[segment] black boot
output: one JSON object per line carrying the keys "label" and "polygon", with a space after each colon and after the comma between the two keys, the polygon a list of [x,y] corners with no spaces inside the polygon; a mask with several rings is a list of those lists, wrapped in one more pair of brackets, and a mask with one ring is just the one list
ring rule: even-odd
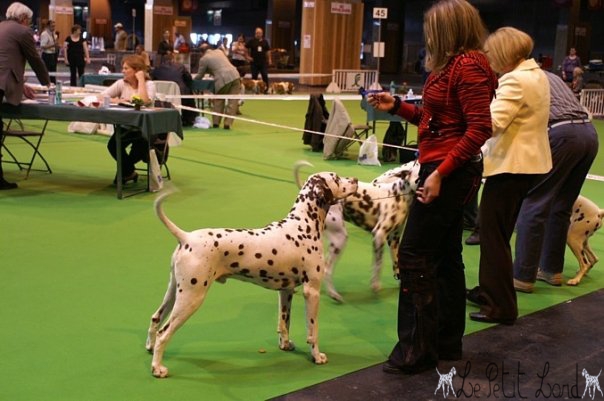
{"label": "black boot", "polygon": [[3,172],[1,164],[1,156],[0,159],[0,190],[6,190],[15,189],[19,186],[15,183],[11,183],[5,180],[3,176]]}

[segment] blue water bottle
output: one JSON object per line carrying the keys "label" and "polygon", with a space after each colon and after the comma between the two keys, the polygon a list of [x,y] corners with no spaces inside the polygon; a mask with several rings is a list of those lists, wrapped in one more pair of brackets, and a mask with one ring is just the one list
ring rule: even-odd
{"label": "blue water bottle", "polygon": [[56,104],[56,90],[55,86],[51,84],[49,87],[48,94],[48,103],[52,105]]}
{"label": "blue water bottle", "polygon": [[62,104],[62,82],[57,80],[56,85],[56,99],[55,103],[58,104]]}

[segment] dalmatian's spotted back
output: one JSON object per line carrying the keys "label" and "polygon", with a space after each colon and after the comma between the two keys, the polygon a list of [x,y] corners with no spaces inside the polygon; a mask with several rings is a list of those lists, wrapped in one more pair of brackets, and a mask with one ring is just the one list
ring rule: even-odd
{"label": "dalmatian's spotted back", "polygon": [[322,364],[327,362],[327,356],[319,351],[318,340],[318,311],[321,282],[325,274],[325,263],[323,257],[322,234],[326,214],[332,204],[356,191],[358,181],[354,178],[342,178],[333,173],[318,173],[310,177],[300,191],[292,208],[285,218],[258,229],[211,228],[186,232],[174,224],[163,212],[162,203],[168,194],[162,194],[155,202],[156,214],[179,242],[172,256],[172,267],[169,284],[163,302],[152,316],[147,339],[146,348],[153,353],[152,372],[155,377],[166,377],[169,371],[162,364],[165,347],[177,329],[201,306],[209,288],[214,281],[225,282],[229,277],[279,291],[279,314],[278,329],[280,350],[294,350],[294,345],[289,338],[289,329],[291,304],[295,287],[302,286],[306,305],[307,340],[315,363]]}

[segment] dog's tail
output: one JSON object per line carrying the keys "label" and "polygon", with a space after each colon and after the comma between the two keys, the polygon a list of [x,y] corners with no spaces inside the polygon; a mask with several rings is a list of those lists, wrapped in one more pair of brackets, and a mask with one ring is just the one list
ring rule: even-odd
{"label": "dog's tail", "polygon": [[170,195],[175,192],[172,188],[167,190],[165,190],[158,195],[154,203],[154,208],[157,216],[173,235],[181,242],[184,240],[186,232],[181,229],[168,218],[164,212],[162,208],[162,204],[165,199]]}
{"label": "dog's tail", "polygon": [[299,173],[300,169],[304,166],[310,167],[314,167],[310,162],[303,160],[298,160],[294,165],[293,173],[295,182],[299,189],[301,189],[303,184],[301,182],[299,177]]}

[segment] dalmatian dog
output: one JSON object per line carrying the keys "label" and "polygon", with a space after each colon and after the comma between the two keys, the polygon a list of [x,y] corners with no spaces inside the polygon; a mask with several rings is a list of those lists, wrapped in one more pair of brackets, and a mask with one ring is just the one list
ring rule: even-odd
{"label": "dalmatian dog", "polygon": [[294,84],[290,82],[276,82],[271,84],[270,90],[271,94],[281,94],[279,95],[288,94],[292,94],[294,89]]}
{"label": "dalmatian dog", "polygon": [[162,363],[163,354],[172,336],[202,304],[212,283],[216,281],[223,283],[229,278],[250,282],[279,292],[278,322],[279,348],[286,351],[294,350],[294,345],[289,336],[291,302],[296,287],[302,286],[306,309],[307,339],[315,364],[327,364],[327,356],[319,351],[318,334],[318,313],[321,284],[326,270],[323,255],[322,234],[328,207],[357,191],[357,178],[342,178],[333,173],[323,172],[310,176],[300,191],[292,208],[285,218],[259,229],[239,229],[219,228],[199,229],[188,233],[181,229],[167,217],[162,208],[162,203],[169,193],[161,194],[155,202],[155,211],[160,220],[177,239],[178,244],[173,254],[169,284],[162,303],[151,318],[146,345],[148,351],[153,352],[152,365],[152,374],[160,379],[168,376],[168,370]]}
{"label": "dalmatian dog", "polygon": [[571,216],[571,220],[567,235],[567,244],[579,262],[579,269],[575,277],[567,281],[567,285],[578,285],[582,279],[599,260],[589,245],[589,239],[602,225],[602,220],[604,216],[604,209],[600,209],[594,202],[580,195],[573,205],[573,210]]}
{"label": "dalmatian dog", "polygon": [[244,78],[241,80],[242,94],[264,94],[267,90],[266,84],[261,80],[255,80],[247,78]]}
{"label": "dalmatian dog", "polygon": [[589,396],[593,400],[596,394],[596,391],[599,391],[604,398],[604,395],[601,389],[599,382],[599,377],[602,372],[602,369],[597,376],[593,376],[588,373],[586,369],[582,369],[582,376],[585,377],[586,382],[586,386],[583,394],[581,398],[585,398],[584,397],[587,391]]}
{"label": "dalmatian dog", "polygon": [[[325,222],[325,231],[328,244],[328,254],[326,258],[326,272],[324,281],[327,289],[328,295],[337,302],[343,302],[343,298],[334,287],[333,280],[333,275],[336,263],[345,247],[348,239],[345,220],[371,233],[373,237],[373,266],[371,280],[371,286],[374,292],[381,290],[380,275],[382,265],[383,249],[385,245],[389,245],[395,278],[398,277],[397,257],[399,243],[408,214],[409,208],[415,195],[419,170],[419,163],[411,162],[388,171],[375,179],[371,183],[359,182],[357,192],[333,205],[330,209]],[[300,187],[299,171],[302,166],[313,166],[305,161],[298,161],[294,167],[294,175],[295,181]]]}
{"label": "dalmatian dog", "polygon": [[438,367],[436,370],[439,375],[439,382],[437,387],[434,393],[436,395],[439,389],[442,389],[443,393],[443,398],[446,398],[450,392],[456,396],[454,387],[453,386],[453,378],[456,374],[456,369],[457,368],[453,367],[448,374],[443,374],[438,371]]}

